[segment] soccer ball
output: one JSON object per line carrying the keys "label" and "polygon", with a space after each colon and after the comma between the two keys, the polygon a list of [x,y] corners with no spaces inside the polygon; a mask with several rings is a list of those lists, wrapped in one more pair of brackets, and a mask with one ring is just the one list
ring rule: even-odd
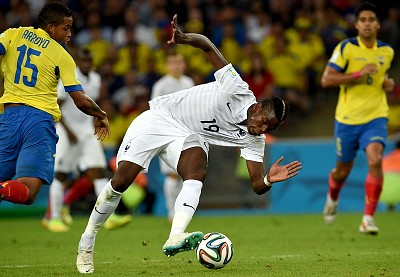
{"label": "soccer ball", "polygon": [[198,246],[196,250],[196,255],[199,262],[204,266],[209,269],[219,269],[225,267],[229,262],[232,258],[233,254],[233,247],[232,243],[228,237],[221,233],[217,232],[212,232],[204,235],[203,239]]}

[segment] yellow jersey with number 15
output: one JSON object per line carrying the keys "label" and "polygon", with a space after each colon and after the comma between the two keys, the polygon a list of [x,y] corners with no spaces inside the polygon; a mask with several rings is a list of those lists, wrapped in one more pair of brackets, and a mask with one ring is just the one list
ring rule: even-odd
{"label": "yellow jersey with number 15", "polygon": [[0,99],[1,107],[5,103],[21,103],[47,112],[52,115],[55,121],[59,120],[61,116],[61,112],[57,103],[57,85],[60,78],[67,92],[82,90],[82,86],[77,79],[75,73],[76,65],[73,59],[67,50],[58,42],[52,39],[47,32],[42,29],[38,29],[31,27],[21,27],[19,28],[10,28],[0,35],[0,54],[3,55],[2,65],[2,69],[4,76],[4,94]]}
{"label": "yellow jersey with number 15", "polygon": [[328,65],[337,71],[343,73],[351,73],[359,71],[368,64],[376,64],[378,69],[376,74],[365,76],[340,86],[340,92],[335,116],[336,120],[342,123],[352,125],[364,124],[374,119],[388,116],[388,108],[386,92],[383,88],[383,81],[392,63],[394,52],[390,45],[378,40],[375,43],[374,47],[370,48],[366,47],[361,41],[359,37],[355,37],[343,41],[337,45],[329,61]]}

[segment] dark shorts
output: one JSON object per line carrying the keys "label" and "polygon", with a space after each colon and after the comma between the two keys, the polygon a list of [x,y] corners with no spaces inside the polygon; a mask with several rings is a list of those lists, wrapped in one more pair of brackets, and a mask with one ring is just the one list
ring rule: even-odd
{"label": "dark shorts", "polygon": [[334,134],[335,138],[337,159],[342,162],[349,162],[353,160],[356,156],[358,150],[361,149],[365,150],[368,145],[373,142],[380,142],[385,148],[388,133],[387,128],[387,118],[378,118],[365,124],[359,125],[349,125],[340,123],[337,121],[335,121],[335,129]]}
{"label": "dark shorts", "polygon": [[32,107],[24,106],[12,106],[7,108],[3,114],[0,114],[0,181],[5,181],[13,178],[28,177],[33,177],[42,179],[44,183],[51,184],[53,179],[54,171],[54,160],[58,138],[54,125],[54,121],[51,115],[45,112]]}

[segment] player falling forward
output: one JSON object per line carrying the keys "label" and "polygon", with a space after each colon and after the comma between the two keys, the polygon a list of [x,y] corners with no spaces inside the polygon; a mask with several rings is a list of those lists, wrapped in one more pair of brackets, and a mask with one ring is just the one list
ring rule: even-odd
{"label": "player falling forward", "polygon": [[283,157],[279,158],[271,167],[268,174],[264,176],[263,160],[265,144],[265,134],[278,128],[286,119],[288,111],[288,104],[279,98],[275,97],[258,102],[253,94],[232,65],[228,63],[213,43],[203,35],[191,33],[182,33],[177,26],[177,15],[172,20],[173,34],[169,44],[187,44],[203,50],[217,70],[215,74],[216,81],[197,86],[153,99],[150,103],[150,109],[137,117],[131,124],[126,133],[117,155],[118,168],[113,178],[103,189],[91,214],[86,228],[80,239],[76,264],[79,272],[90,273],[94,272],[93,255],[96,234],[102,225],[117,206],[122,194],[130,185],[140,171],[147,169],[152,158],[157,154],[171,167],[178,172],[184,181],[183,186],[175,202],[175,211],[169,236],[163,247],[163,253],[168,256],[172,256],[180,252],[194,249],[203,238],[203,232],[184,233],[198,206],[202,187],[206,172],[209,144],[241,148],[241,157],[246,159],[253,190],[258,194],[263,194],[270,190],[272,183],[283,181],[296,176],[301,168],[301,163],[297,160],[281,166]]}
{"label": "player falling forward", "polygon": [[383,181],[382,158],[387,136],[388,106],[386,92],[392,91],[394,87],[394,81],[387,76],[394,54],[393,49],[387,44],[376,39],[380,25],[377,15],[376,6],[364,1],[357,9],[355,27],[358,31],[358,36],[342,41],[335,49],[322,77],[322,87],[340,86],[340,93],[335,116],[335,136],[337,159],[336,166],[329,175],[329,190],[323,213],[326,223],[333,223],[336,213],[340,191],[352,169],[357,152],[360,148],[365,151],[368,162],[368,172],[365,183],[366,199],[364,214],[359,230],[363,233],[376,235],[379,231],[373,218],[381,193]]}
{"label": "player falling forward", "polygon": [[100,140],[109,135],[109,124],[106,113],[88,96],[84,92],[75,74],[76,63],[63,45],[68,43],[71,37],[72,11],[61,3],[51,3],[44,6],[39,14],[38,21],[39,28],[28,27],[10,28],[0,35],[0,55],[2,55],[2,69],[5,77],[4,84],[4,94],[0,99],[0,109],[5,111],[0,116],[0,199],[15,203],[28,204],[33,203],[42,185],[52,183],[54,171],[54,157],[58,138],[54,125],[60,119],[61,115],[57,100],[57,85],[60,78],[63,83],[65,89],[76,105],[82,112],[95,117],[95,130]]}

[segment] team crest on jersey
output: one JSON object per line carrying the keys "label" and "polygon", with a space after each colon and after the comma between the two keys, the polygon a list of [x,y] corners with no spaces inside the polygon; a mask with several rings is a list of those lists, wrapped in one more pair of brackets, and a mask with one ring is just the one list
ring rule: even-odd
{"label": "team crest on jersey", "polygon": [[130,147],[131,142],[129,142],[125,147],[123,153],[124,156],[130,148],[131,146]]}
{"label": "team crest on jersey", "polygon": [[385,60],[386,59],[382,56],[378,56],[378,63],[381,65],[383,65]]}
{"label": "team crest on jersey", "polygon": [[247,132],[242,129],[238,129],[240,130],[236,133],[236,137],[239,138],[246,136]]}

